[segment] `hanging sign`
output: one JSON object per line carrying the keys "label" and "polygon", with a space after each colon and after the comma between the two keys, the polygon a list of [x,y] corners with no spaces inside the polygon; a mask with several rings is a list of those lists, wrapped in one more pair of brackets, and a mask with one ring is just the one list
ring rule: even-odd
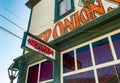
{"label": "hanging sign", "polygon": [[33,35],[29,33],[25,32],[24,34],[24,38],[22,44],[22,48],[28,51],[33,51],[39,53],[41,53],[39,54],[45,57],[48,58],[55,60],[55,49],[53,49],[53,47],[47,43]]}

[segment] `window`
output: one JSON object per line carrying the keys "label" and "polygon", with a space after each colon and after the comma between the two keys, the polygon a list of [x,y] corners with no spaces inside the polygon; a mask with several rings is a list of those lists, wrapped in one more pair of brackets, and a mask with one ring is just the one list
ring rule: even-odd
{"label": "window", "polygon": [[117,30],[112,32],[97,38],[89,41],[77,46],[73,47],[62,52],[61,53],[61,73],[62,83],[120,83],[120,29]]}
{"label": "window", "polygon": [[49,61],[46,61],[41,63],[40,74],[40,79],[39,80],[40,82],[43,81],[47,80],[52,79],[53,75],[53,63]]}
{"label": "window", "polygon": [[74,55],[74,51],[69,51],[71,52],[68,52],[64,54],[63,55],[63,71],[64,73],[69,72],[75,70],[75,66]]}
{"label": "window", "polygon": [[99,64],[107,62],[114,60],[113,59],[111,51],[108,40],[106,37],[105,39],[103,39],[93,43],[92,46],[93,44],[93,50],[96,64]]}
{"label": "window", "polygon": [[35,65],[29,68],[28,77],[27,83],[37,83],[38,78],[38,74],[39,64],[38,64],[36,65]]}
{"label": "window", "polygon": [[85,46],[84,46],[80,48],[76,49],[76,52],[77,56],[76,54],[77,58],[77,65],[78,69],[79,69],[91,66],[92,64],[91,56],[90,51],[89,45]]}
{"label": "window", "polygon": [[112,38],[113,43],[116,53],[118,59],[120,59],[120,33],[113,35]]}
{"label": "window", "polygon": [[41,62],[32,66],[30,66],[28,70],[27,83],[39,83],[50,82],[54,81],[52,80],[53,78],[53,62],[49,61],[44,61],[42,62]]}
{"label": "window", "polygon": [[58,4],[59,2],[59,15],[61,16],[62,15],[71,9],[71,1],[69,0],[59,0]]}
{"label": "window", "polygon": [[67,15],[73,11],[74,11],[74,1],[72,0],[55,0],[56,4],[55,2],[55,20],[58,20],[62,18]]}
{"label": "window", "polygon": [[97,70],[98,75],[99,83],[119,83],[119,78],[116,76],[118,76],[118,72],[116,68],[117,68],[114,64],[113,66],[105,67],[106,68],[101,68]]}

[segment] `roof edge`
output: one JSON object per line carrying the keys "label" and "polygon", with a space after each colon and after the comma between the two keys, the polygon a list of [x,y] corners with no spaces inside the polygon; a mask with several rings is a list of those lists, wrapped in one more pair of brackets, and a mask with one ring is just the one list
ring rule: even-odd
{"label": "roof edge", "polygon": [[25,5],[29,8],[31,9],[40,1],[42,0],[29,0]]}

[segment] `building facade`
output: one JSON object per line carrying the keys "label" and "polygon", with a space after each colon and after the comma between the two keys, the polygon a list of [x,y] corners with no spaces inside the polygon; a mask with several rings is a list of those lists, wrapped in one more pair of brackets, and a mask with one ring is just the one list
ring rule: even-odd
{"label": "building facade", "polygon": [[18,78],[18,83],[120,83],[120,27],[120,0],[30,0],[25,4],[31,9],[31,13],[29,22],[28,31],[24,35],[22,44],[22,48],[26,51],[23,55],[15,59],[20,65],[20,70]]}

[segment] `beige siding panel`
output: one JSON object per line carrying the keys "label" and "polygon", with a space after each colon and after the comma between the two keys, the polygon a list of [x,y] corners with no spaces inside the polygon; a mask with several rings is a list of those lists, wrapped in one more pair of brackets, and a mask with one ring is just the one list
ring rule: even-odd
{"label": "beige siding panel", "polygon": [[51,26],[54,22],[54,2],[55,4],[54,0],[41,0],[33,9],[32,17],[30,27],[30,32],[34,34],[36,34],[40,33],[44,31]]}

